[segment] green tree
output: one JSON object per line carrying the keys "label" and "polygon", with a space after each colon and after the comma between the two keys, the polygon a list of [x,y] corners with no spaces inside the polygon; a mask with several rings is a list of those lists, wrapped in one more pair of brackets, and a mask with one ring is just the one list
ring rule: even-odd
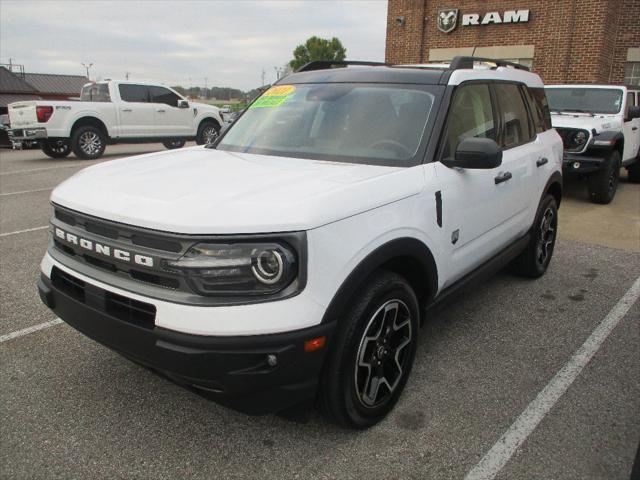
{"label": "green tree", "polygon": [[305,64],[311,61],[322,60],[335,60],[340,61],[345,59],[346,55],[346,51],[339,39],[334,37],[330,40],[312,36],[303,45],[299,45],[294,49],[293,54],[294,58],[289,63],[290,67],[295,71]]}

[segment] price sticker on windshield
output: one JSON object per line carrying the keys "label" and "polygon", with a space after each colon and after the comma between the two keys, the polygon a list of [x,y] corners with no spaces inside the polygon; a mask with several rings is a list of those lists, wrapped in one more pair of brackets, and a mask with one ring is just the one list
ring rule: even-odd
{"label": "price sticker on windshield", "polygon": [[295,86],[291,85],[279,85],[270,88],[248,108],[252,109],[254,108],[275,107],[280,106],[294,94],[296,90]]}

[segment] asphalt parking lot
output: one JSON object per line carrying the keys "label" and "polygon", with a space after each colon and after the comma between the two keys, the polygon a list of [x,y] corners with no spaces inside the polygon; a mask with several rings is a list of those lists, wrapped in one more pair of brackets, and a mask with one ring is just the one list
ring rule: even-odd
{"label": "asphalt parking lot", "polygon": [[[211,403],[133,364],[55,320],[55,316],[40,303],[35,286],[40,262],[48,241],[49,195],[52,187],[90,163],[74,158],[51,160],[36,150],[17,152],[0,149],[0,434],[0,475],[4,478],[237,478],[454,479],[471,478],[496,459],[490,453],[520,438],[496,479],[628,479],[640,437],[640,305],[632,295],[640,286],[640,186],[621,182],[616,200],[609,206],[591,205],[579,183],[569,183],[560,211],[560,236],[548,275],[537,281],[524,280],[502,272],[427,321],[409,384],[395,410],[384,422],[365,432],[346,431],[328,424],[315,412],[308,423],[298,423],[275,416],[250,417]],[[103,161],[142,152],[164,149],[161,145],[109,146]],[[51,321],[46,328],[13,337],[16,332]],[[586,356],[583,345],[591,346],[592,357]],[[576,372],[574,359],[585,367]],[[557,377],[566,390],[555,388]],[[526,415],[533,404],[533,417]]]}

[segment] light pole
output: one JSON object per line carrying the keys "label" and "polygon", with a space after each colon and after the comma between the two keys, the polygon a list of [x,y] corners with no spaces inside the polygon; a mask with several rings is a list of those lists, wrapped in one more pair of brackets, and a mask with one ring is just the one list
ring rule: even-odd
{"label": "light pole", "polygon": [[93,63],[85,64],[86,63],[81,63],[81,64],[86,70],[86,77],[90,79],[89,73],[89,69],[93,66]]}

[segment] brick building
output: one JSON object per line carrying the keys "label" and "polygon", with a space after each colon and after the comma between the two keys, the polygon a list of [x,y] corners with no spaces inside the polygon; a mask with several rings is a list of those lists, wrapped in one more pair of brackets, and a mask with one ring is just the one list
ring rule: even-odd
{"label": "brick building", "polygon": [[447,62],[457,55],[471,55],[516,61],[531,67],[542,77],[545,83],[622,83],[640,85],[640,0],[465,0],[461,1],[425,0],[388,0],[388,11],[386,47],[386,61],[392,63],[430,63]]}

